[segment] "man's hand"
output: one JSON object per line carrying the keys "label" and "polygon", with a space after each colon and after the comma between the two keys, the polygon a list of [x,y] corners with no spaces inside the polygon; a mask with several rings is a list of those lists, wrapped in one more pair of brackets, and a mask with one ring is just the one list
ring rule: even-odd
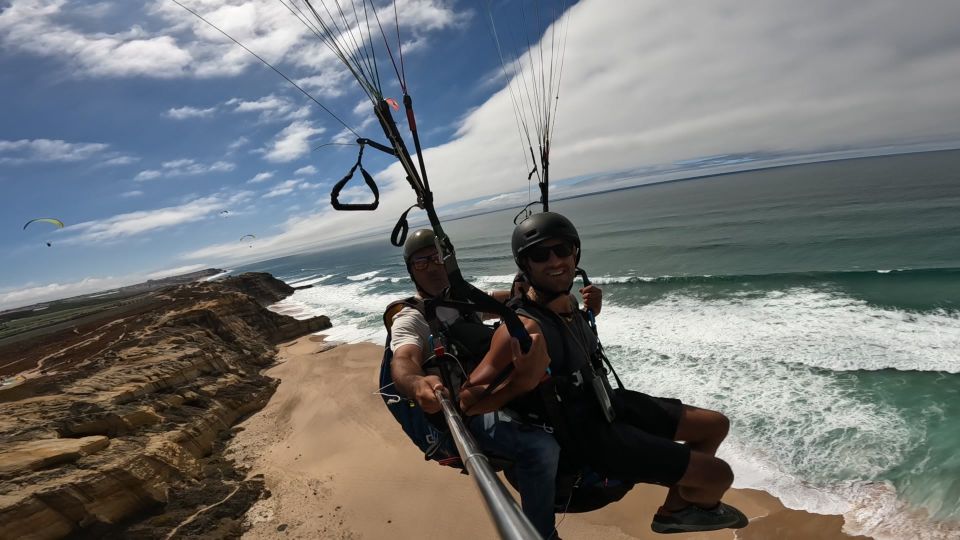
{"label": "man's hand", "polygon": [[542,334],[530,332],[531,346],[527,353],[522,353],[519,341],[515,338],[510,338],[510,343],[515,369],[513,376],[515,380],[514,384],[526,391],[530,390],[537,386],[544,377],[550,362],[550,358]]}
{"label": "man's hand", "polygon": [[450,396],[449,392],[443,385],[439,377],[434,375],[427,375],[420,378],[416,384],[416,389],[414,398],[418,405],[427,413],[435,413],[441,411],[441,405],[435,394],[435,390],[440,389],[443,395],[449,398]]}
{"label": "man's hand", "polygon": [[589,285],[578,290],[582,296],[584,307],[592,311],[594,315],[599,315],[602,307],[602,290],[594,285]]}

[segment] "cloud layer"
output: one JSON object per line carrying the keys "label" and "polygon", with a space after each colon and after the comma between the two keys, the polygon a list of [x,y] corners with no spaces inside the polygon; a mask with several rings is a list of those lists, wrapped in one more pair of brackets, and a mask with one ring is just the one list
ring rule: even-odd
{"label": "cloud layer", "polygon": [[235,164],[224,161],[218,161],[208,164],[199,163],[192,159],[180,159],[163,162],[160,169],[149,169],[140,171],[134,178],[135,181],[144,181],[168,177],[191,176],[209,173],[214,173],[229,172],[235,169]]}
{"label": "cloud layer", "polygon": [[[41,162],[71,162],[85,160],[97,156],[102,156],[109,149],[110,145],[102,143],[73,143],[61,140],[41,139],[21,139],[19,140],[0,140],[0,164],[17,164]],[[116,160],[129,158],[115,158],[109,164],[117,164]]]}
{"label": "cloud layer", "polygon": [[203,197],[191,200],[182,205],[124,213],[101,219],[79,223],[63,230],[69,235],[59,243],[66,245],[107,242],[158,231],[203,220],[216,218],[224,208],[238,204],[250,198],[251,192],[241,192],[230,195],[222,194]]}
{"label": "cloud layer", "polygon": [[[613,9],[600,0],[584,0],[571,8],[563,76],[551,153],[551,178],[558,179],[665,163],[695,157],[750,152],[809,152],[834,149],[960,139],[960,72],[953,65],[960,52],[960,3],[930,2],[906,16],[899,1],[881,1],[857,6],[835,1],[741,3],[732,1],[664,6],[652,1],[621,2]],[[450,179],[436,185],[438,201],[450,202],[525,189],[527,145],[520,143],[508,92],[502,90],[462,120],[456,139],[425,152],[432,178]],[[399,178],[397,166],[390,173]]]}

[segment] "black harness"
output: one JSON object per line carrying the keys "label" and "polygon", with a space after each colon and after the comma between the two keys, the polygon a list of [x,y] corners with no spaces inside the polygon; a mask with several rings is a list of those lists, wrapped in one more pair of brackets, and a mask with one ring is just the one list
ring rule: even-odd
{"label": "black harness", "polygon": [[[458,391],[483,358],[489,347],[495,328],[484,324],[474,309],[461,309],[471,305],[432,299],[426,300],[416,297],[411,297],[391,303],[384,312],[384,323],[389,332],[393,319],[405,306],[416,310],[422,314],[430,327],[433,342],[427,345],[433,349],[422,351],[426,360],[422,366],[425,373],[438,375],[453,395],[453,403],[458,403]],[[458,311],[457,317],[449,323],[442,322],[435,311],[441,307],[452,307]]]}
{"label": "black harness", "polygon": [[601,345],[585,313],[575,309],[567,320],[540,304],[523,297],[512,301],[512,306],[520,316],[535,320],[539,324],[550,356],[549,375],[535,390],[512,401],[509,406],[525,418],[537,423],[546,423],[552,426],[562,447],[581,456],[585,453],[584,441],[576,435],[578,424],[599,422],[612,422],[615,416],[613,405],[613,391],[607,378],[608,373],[613,373],[621,389],[622,384],[603,353]]}

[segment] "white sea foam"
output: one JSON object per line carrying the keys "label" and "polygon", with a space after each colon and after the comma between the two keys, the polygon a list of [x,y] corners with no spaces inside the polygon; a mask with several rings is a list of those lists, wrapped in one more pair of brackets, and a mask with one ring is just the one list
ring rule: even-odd
{"label": "white sea foam", "polygon": [[232,273],[232,270],[226,270],[222,272],[205,278],[204,277],[203,281],[214,281],[229,275]]}
{"label": "white sea foam", "polygon": [[374,277],[381,271],[379,270],[376,270],[351,276],[347,276],[347,279],[351,281],[364,281]]}
{"label": "white sea foam", "polygon": [[642,339],[645,345],[672,355],[683,353],[698,357],[714,354],[761,361],[793,362],[837,371],[887,369],[960,372],[956,351],[960,350],[960,315],[947,313],[916,313],[872,306],[863,301],[832,293],[803,288],[793,288],[788,290],[771,292],[759,298],[753,295],[713,300],[678,294],[670,295],[638,309],[623,307],[617,316],[604,317],[604,329],[623,327],[624,337]]}
{"label": "white sea foam", "polygon": [[303,284],[303,282],[319,277],[322,274],[311,274],[311,275],[300,277],[294,279],[286,278],[282,279],[289,285],[293,287],[299,286]]}
{"label": "white sea foam", "polygon": [[392,277],[380,276],[378,277],[374,277],[369,280],[369,282],[374,283],[388,282],[393,283],[399,283],[405,280],[409,280],[409,278],[397,277]]}
{"label": "white sea foam", "polygon": [[926,442],[922,426],[911,425],[895,408],[867,400],[829,373],[834,371],[886,368],[959,371],[954,351],[960,350],[960,320],[947,314],[917,314],[875,307],[848,297],[800,288],[766,294],[712,300],[674,293],[642,307],[622,307],[608,302],[599,320],[601,337],[627,385],[653,394],[678,397],[692,404],[723,410],[733,421],[732,432],[720,455],[734,464],[738,486],[764,489],[780,497],[787,506],[815,512],[846,514],[849,529],[878,538],[953,538],[951,525],[927,525],[922,511],[908,509],[888,483],[866,482],[897,466],[909,452]]}
{"label": "white sea foam", "polygon": [[644,282],[652,282],[659,278],[642,276],[599,276],[597,277],[591,277],[591,281],[595,284],[601,285],[604,284],[618,284]]}
{"label": "white sea foam", "polygon": [[292,287],[301,287],[309,285],[314,285],[325,281],[337,274],[315,275],[317,274],[303,278],[300,278],[294,281],[287,283]]}
{"label": "white sea foam", "polygon": [[374,294],[366,292],[371,282],[354,280],[354,282],[328,285],[318,283],[311,288],[297,291],[291,296],[270,306],[271,310],[289,314],[297,318],[306,318],[319,315],[326,315],[331,319],[332,328],[319,332],[332,341],[352,343],[362,341],[367,341],[380,344],[385,340],[386,332],[381,321],[383,310],[392,301],[403,297],[403,294],[392,295]]}
{"label": "white sea foam", "polygon": [[507,275],[479,276],[470,278],[469,281],[474,285],[480,288],[492,286],[507,288],[513,283],[515,276],[514,274],[509,274]]}

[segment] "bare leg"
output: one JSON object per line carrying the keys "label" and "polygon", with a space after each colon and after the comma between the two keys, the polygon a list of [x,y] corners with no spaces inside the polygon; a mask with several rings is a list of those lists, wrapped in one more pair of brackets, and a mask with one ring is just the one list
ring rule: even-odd
{"label": "bare leg", "polygon": [[[721,413],[714,411],[685,405],[674,439],[684,441],[691,447],[691,462],[684,477],[690,476],[690,469],[694,464],[694,453],[712,457],[729,432],[729,419]],[[671,486],[662,507],[667,511],[679,510],[692,502],[700,504],[698,500],[691,499],[688,495],[701,500],[704,496],[697,487],[685,486],[682,479],[677,485]],[[714,478],[708,477],[701,479],[719,487],[723,482],[724,473],[719,465],[702,465],[719,477]],[[732,472],[729,472],[730,480],[720,492],[714,501],[707,505],[712,506],[732,483]],[[715,460],[723,464],[728,472],[729,466],[720,460]],[[699,478],[699,474],[694,474],[691,478]],[[714,490],[708,489],[707,494]],[[707,496],[707,500],[713,497]]]}
{"label": "bare leg", "polygon": [[729,465],[722,460],[704,453],[692,451],[687,471],[672,490],[675,489],[678,497],[684,501],[684,505],[692,503],[704,508],[709,508],[715,506],[733,482],[733,473]]}

